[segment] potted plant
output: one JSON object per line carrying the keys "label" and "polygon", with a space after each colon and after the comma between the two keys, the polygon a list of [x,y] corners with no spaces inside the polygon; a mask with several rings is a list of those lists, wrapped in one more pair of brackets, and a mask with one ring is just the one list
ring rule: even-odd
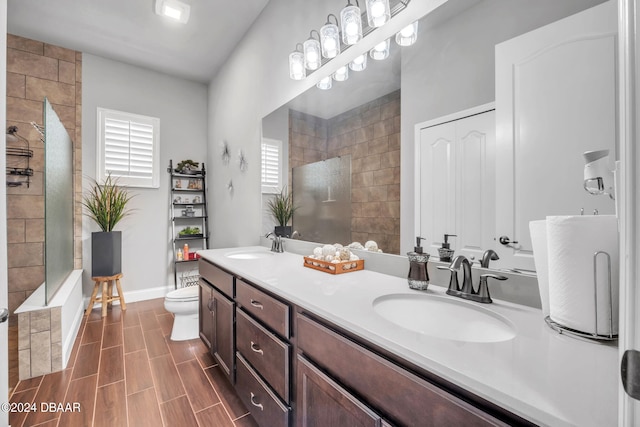
{"label": "potted plant", "polygon": [[121,231],[114,231],[114,227],[125,217],[132,212],[127,206],[132,197],[126,188],[117,186],[117,181],[109,174],[101,185],[95,179],[89,192],[83,196],[83,205],[86,209],[86,214],[98,224],[102,231],[98,232],[92,232],[92,277],[111,276],[121,273],[121,266],[122,240]]}
{"label": "potted plant", "polygon": [[199,174],[201,171],[198,170],[199,166],[199,163],[189,159],[183,160],[176,165],[175,172],[183,174]]}
{"label": "potted plant", "polygon": [[280,193],[276,193],[272,199],[267,202],[268,208],[273,217],[279,225],[276,226],[274,231],[277,236],[290,237],[292,233],[292,227],[288,225],[293,216],[294,213],[297,208],[293,203],[292,194],[287,192],[286,187],[283,187]]}

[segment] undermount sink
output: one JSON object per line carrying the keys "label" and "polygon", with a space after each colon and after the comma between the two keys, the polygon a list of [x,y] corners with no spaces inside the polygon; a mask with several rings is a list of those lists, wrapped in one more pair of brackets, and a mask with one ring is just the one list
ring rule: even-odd
{"label": "undermount sink", "polygon": [[248,260],[252,260],[266,258],[273,256],[273,253],[266,250],[260,250],[240,251],[230,252],[225,254],[226,257],[234,259]]}
{"label": "undermount sink", "polygon": [[489,309],[464,301],[451,298],[432,295],[398,294],[393,294],[380,297],[373,301],[373,308],[378,315],[400,327],[425,335],[443,339],[466,342],[487,343],[511,340],[516,334],[515,328],[509,320]]}

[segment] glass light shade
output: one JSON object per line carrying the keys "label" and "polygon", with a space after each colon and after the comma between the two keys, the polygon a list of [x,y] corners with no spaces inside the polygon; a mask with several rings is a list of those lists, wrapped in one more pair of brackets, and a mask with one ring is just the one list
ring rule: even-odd
{"label": "glass light shade", "polygon": [[361,71],[365,69],[366,69],[367,63],[367,55],[366,53],[357,57],[349,64],[349,68],[354,71]]}
{"label": "glass light shade", "polygon": [[349,75],[349,69],[346,65],[339,68],[335,71],[333,75],[333,79],[340,82],[342,81],[346,81],[348,79]]}
{"label": "glass light shade", "polygon": [[390,51],[390,38],[380,43],[370,50],[370,55],[372,59],[377,60],[382,60],[386,59],[389,55]]}
{"label": "glass light shade", "polygon": [[328,90],[332,88],[332,78],[331,76],[327,76],[319,81],[316,85],[318,89],[324,90]]}
{"label": "glass light shade", "polygon": [[340,44],[339,29],[337,25],[329,23],[320,28],[320,36],[322,52],[322,56],[326,58],[334,58],[339,54],[340,50]]}
{"label": "glass light shade", "polygon": [[388,0],[366,0],[366,7],[368,22],[369,27],[379,27],[383,25],[388,22],[391,16],[389,2]]}
{"label": "glass light shade", "polygon": [[345,45],[353,45],[362,39],[362,24],[360,8],[352,5],[348,5],[340,12],[340,17],[342,32],[342,40]]}
{"label": "glass light shade", "polygon": [[395,39],[397,44],[401,46],[409,46],[415,43],[417,39],[418,21],[416,21],[404,28],[399,32],[396,35]]}
{"label": "glass light shade", "polygon": [[304,58],[304,62],[305,68],[311,70],[315,70],[319,68],[321,64],[321,50],[319,41],[315,39],[311,38],[303,43]]}
{"label": "glass light shade", "polygon": [[289,64],[290,78],[294,80],[303,80],[306,76],[306,71],[304,63],[304,54],[299,51],[293,51],[289,56]]}

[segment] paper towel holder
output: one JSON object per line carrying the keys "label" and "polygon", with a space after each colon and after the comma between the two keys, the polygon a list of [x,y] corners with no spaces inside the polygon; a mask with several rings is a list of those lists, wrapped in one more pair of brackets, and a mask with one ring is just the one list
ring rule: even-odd
{"label": "paper towel holder", "polygon": [[[604,251],[596,251],[593,256],[594,294],[595,324],[595,329],[596,333],[590,333],[577,330],[563,325],[551,319],[549,315],[545,317],[545,321],[552,329],[561,334],[565,333],[567,334],[589,339],[605,341],[613,341],[618,339],[618,334],[613,334],[613,300],[612,285],[611,262],[611,258],[610,254]],[[608,272],[609,306],[609,334],[597,334],[599,321],[598,317],[597,278],[597,260],[600,255],[606,255]]]}

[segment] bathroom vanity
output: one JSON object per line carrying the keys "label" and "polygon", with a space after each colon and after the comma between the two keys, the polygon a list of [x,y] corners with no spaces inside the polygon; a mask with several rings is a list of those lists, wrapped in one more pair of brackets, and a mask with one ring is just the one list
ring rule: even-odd
{"label": "bathroom vanity", "polygon": [[260,426],[319,425],[444,425],[563,425],[600,426],[617,424],[617,348],[557,334],[546,326],[540,310],[497,300],[488,306],[446,296],[443,287],[431,285],[427,291],[413,291],[405,279],[365,270],[338,275],[330,275],[303,267],[303,257],[292,253],[272,253],[266,248],[258,246],[200,251],[201,282],[200,335]]}

